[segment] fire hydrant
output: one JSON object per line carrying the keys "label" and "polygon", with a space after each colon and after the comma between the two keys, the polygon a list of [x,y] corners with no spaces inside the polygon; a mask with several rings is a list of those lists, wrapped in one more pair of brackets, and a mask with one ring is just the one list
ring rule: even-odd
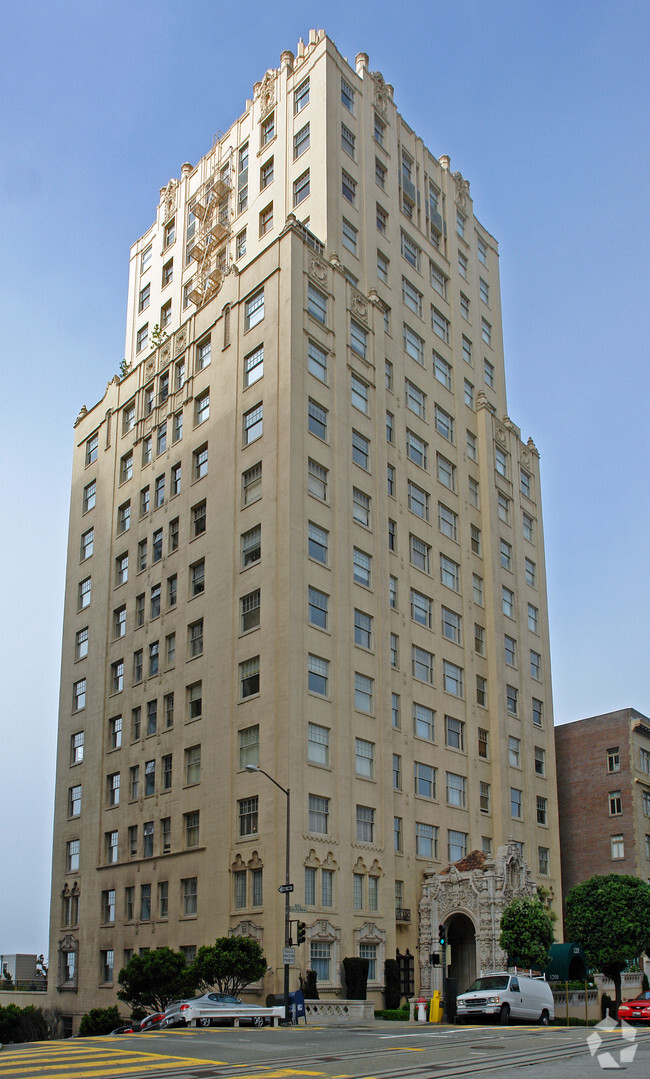
{"label": "fire hydrant", "polygon": [[417,1020],[420,1022],[427,1022],[427,1011],[426,1002],[423,998],[419,998],[417,1002],[417,1010],[418,1008]]}

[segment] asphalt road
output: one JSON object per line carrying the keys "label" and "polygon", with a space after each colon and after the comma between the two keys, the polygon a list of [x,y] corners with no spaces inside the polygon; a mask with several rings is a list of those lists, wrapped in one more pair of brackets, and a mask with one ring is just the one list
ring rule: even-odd
{"label": "asphalt road", "polygon": [[379,1021],[364,1027],[225,1028],[168,1030],[146,1034],[5,1046],[0,1053],[0,1079],[177,1079],[335,1079],[458,1079],[469,1076],[525,1075],[526,1079],[594,1079],[608,1069],[624,1067],[627,1079],[646,1079],[650,1074],[650,1031],[635,1030],[633,1040],[624,1040],[619,1030],[600,1035],[602,1043],[591,1052],[586,1038],[594,1032],[581,1028],[472,1026],[454,1027],[441,1025],[390,1023]]}

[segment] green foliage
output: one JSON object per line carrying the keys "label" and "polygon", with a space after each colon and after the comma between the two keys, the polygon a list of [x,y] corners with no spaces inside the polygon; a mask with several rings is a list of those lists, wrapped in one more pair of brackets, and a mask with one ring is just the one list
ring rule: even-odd
{"label": "green foliage", "polygon": [[0,1043],[7,1044],[45,1040],[49,1038],[48,1024],[44,1013],[40,1008],[36,1008],[32,1005],[22,1008],[14,1004],[9,1004],[4,1007],[0,1006]]}
{"label": "green foliage", "polygon": [[306,1000],[318,1000],[319,996],[317,986],[317,973],[313,970],[306,970],[304,980],[302,974],[299,975],[300,987]]}
{"label": "green foliage", "polygon": [[121,378],[125,378],[129,374],[131,370],[131,365],[127,363],[125,358],[120,362],[119,369]]}
{"label": "green foliage", "polygon": [[204,988],[217,987],[221,992],[237,995],[239,991],[247,985],[263,977],[267,969],[267,963],[261,947],[256,940],[246,937],[220,937],[213,944],[200,947],[192,967],[197,983]]}
{"label": "green foliage", "polygon": [[642,978],[642,991],[646,992],[650,990],[650,984],[647,975],[644,971]]}
{"label": "green foliage", "polygon": [[390,1011],[398,1009],[400,1004],[401,996],[400,974],[398,961],[394,959],[385,960],[384,971],[385,988],[384,993],[386,1010]]}
{"label": "green foliage", "polygon": [[401,1009],[381,1009],[374,1012],[375,1018],[390,1021],[409,1021],[409,1011]]}
{"label": "green foliage", "polygon": [[544,969],[548,962],[548,950],[554,939],[553,922],[548,911],[538,898],[515,898],[506,908],[501,919],[501,933],[499,941],[500,945],[507,953],[511,963],[525,968]]}
{"label": "green foliage", "polygon": [[79,1033],[80,1037],[109,1034],[111,1031],[124,1024],[124,1021],[120,1015],[117,1006],[111,1006],[111,1007],[91,1009],[88,1013],[84,1014],[80,1022]]}
{"label": "green foliage", "polygon": [[343,959],[342,964],[344,972],[345,988],[346,997],[350,1000],[366,1000],[367,984],[369,964],[369,960],[354,956],[356,957],[347,957]]}
{"label": "green foliage", "polygon": [[163,344],[167,340],[169,335],[156,323],[153,328],[151,334],[151,350],[155,350]]}
{"label": "green foliage", "polygon": [[192,967],[188,967],[184,954],[164,946],[141,954],[134,954],[125,967],[120,970],[118,981],[121,987],[117,992],[118,998],[134,1008],[142,1008],[163,1011],[173,1000],[192,995],[196,988],[197,980]]}
{"label": "green foliage", "polygon": [[595,876],[579,884],[568,893],[565,903],[565,935],[582,946],[590,968],[600,971],[615,983],[615,1008],[621,1003],[621,974],[630,960],[635,959],[643,952],[650,950],[650,886],[639,878],[615,874]]}

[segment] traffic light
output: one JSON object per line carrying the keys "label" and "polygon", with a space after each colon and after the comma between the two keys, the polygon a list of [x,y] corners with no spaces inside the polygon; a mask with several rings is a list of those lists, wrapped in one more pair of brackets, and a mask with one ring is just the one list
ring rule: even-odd
{"label": "traffic light", "polygon": [[306,923],[302,921],[297,921],[297,946],[305,942],[306,936]]}
{"label": "traffic light", "polygon": [[439,925],[439,942],[442,947],[444,947],[446,943],[446,936],[445,929],[444,925]]}

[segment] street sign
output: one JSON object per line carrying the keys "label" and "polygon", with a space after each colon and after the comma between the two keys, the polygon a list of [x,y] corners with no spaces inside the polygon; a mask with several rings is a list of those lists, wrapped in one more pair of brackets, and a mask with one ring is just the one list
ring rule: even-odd
{"label": "street sign", "polygon": [[285,947],[283,950],[283,965],[295,965],[295,951],[293,947]]}
{"label": "street sign", "polygon": [[278,887],[279,893],[288,893],[293,892],[294,888],[294,884],[284,884]]}

